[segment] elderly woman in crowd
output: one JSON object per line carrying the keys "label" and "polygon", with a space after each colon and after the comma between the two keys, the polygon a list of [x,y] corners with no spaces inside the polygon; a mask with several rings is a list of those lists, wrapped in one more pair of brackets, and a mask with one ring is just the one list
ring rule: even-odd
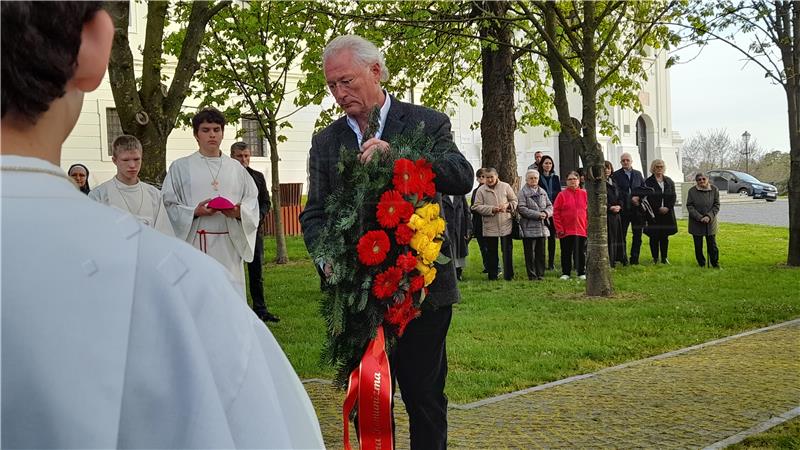
{"label": "elderly woman in crowd", "polygon": [[587,192],[579,187],[580,177],[576,171],[571,171],[567,176],[567,188],[558,195],[553,207],[554,222],[557,235],[560,241],[561,248],[562,280],[569,280],[572,267],[573,253],[577,253],[577,265],[576,270],[579,278],[585,280],[585,254],[587,234]]}
{"label": "elderly woman in crowd", "polygon": [[653,216],[644,229],[644,233],[649,236],[651,253],[654,265],[659,262],[659,253],[661,264],[669,264],[668,256],[669,236],[677,233],[677,225],[674,210],[676,199],[676,191],[674,182],[664,174],[665,170],[665,162],[660,159],[654,159],[651,164],[650,170],[651,174],[645,181],[645,186],[652,188],[654,192],[648,195],[647,200],[653,212]]}
{"label": "elderly woman in crowd", "polygon": [[88,168],[82,164],[76,163],[69,167],[67,172],[70,177],[74,180],[76,185],[80,191],[87,195],[89,194],[90,190],[89,181],[88,183],[89,172]]}
{"label": "elderly woman in crowd", "polygon": [[543,280],[545,268],[545,240],[550,234],[545,221],[553,216],[553,207],[546,191],[539,186],[540,176],[538,170],[527,170],[526,175],[526,183],[520,190],[518,196],[518,211],[521,216],[520,220],[527,275],[529,280]]}
{"label": "elderly woman in crowd", "polygon": [[626,247],[621,225],[621,219],[620,215],[622,208],[622,202],[620,198],[617,186],[612,175],[614,171],[613,164],[609,161],[605,161],[604,166],[606,179],[607,201],[607,238],[610,266],[615,267],[616,263],[620,261],[623,265],[627,265]]}
{"label": "elderly woman in crowd", "polygon": [[511,236],[512,226],[512,219],[511,214],[517,206],[517,197],[513,189],[509,184],[499,180],[497,171],[493,168],[485,168],[484,173],[484,184],[477,190],[474,202],[471,209],[482,216],[482,230],[487,248],[487,260],[488,278],[495,281],[498,277],[498,240],[502,248],[504,280],[513,280],[513,241]]}
{"label": "elderly woman in crowd", "polygon": [[[555,165],[552,157],[548,155],[544,155],[539,162],[538,168],[540,175],[539,184],[547,193],[551,203],[554,203],[557,196],[561,190],[561,186],[559,177],[554,170]],[[547,266],[547,270],[554,270],[554,262],[556,247],[556,236],[554,224],[552,216],[545,221],[549,231],[549,236],[547,240],[548,253]]]}
{"label": "elderly woman in crowd", "polygon": [[[707,262],[714,268],[719,268],[719,252],[716,241],[716,236],[718,229],[717,215],[720,208],[719,191],[709,180],[703,172],[695,174],[696,186],[689,189],[686,206],[689,214],[688,227],[689,233],[693,236],[696,259],[700,267],[705,267]],[[705,237],[708,251],[708,262],[703,252],[703,237]]]}

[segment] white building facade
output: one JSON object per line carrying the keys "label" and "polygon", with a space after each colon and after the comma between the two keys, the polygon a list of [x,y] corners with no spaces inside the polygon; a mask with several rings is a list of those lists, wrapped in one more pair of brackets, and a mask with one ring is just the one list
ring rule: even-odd
{"label": "white building facade", "polygon": [[[662,53],[651,58],[649,79],[640,93],[642,112],[616,107],[610,108],[611,120],[617,130],[618,143],[613,143],[611,137],[599,136],[607,158],[618,168],[620,153],[629,152],[633,157],[635,166],[648,176],[650,162],[657,158],[666,161],[668,175],[676,181],[682,181],[679,152],[680,136],[672,130],[669,72],[665,65],[666,59]],[[73,132],[64,144],[62,154],[62,168],[78,162],[88,166],[90,186],[95,186],[111,178],[116,170],[111,161],[110,143],[122,132],[116,112],[110,85],[107,74],[99,89],[86,95],[81,116]],[[303,190],[307,189],[307,159],[315,122],[323,108],[331,106],[334,100],[330,96],[320,105],[310,106],[302,109],[289,118],[293,127],[284,131],[287,140],[279,144],[280,164],[279,162],[280,183],[304,183]],[[479,129],[472,130],[470,125],[481,120],[481,101],[474,107],[464,102],[449,112],[455,142],[476,169],[481,165],[481,137]],[[534,152],[540,150],[553,157],[558,169],[561,158],[557,134],[539,127],[517,133],[515,142],[517,154],[518,172],[521,176],[534,159]],[[244,118],[240,123],[228,124],[225,129],[225,138],[221,146],[224,152],[236,141],[243,140],[252,145],[254,153],[250,166],[264,173],[269,183],[271,179],[269,152],[266,142],[259,143],[254,122]],[[190,127],[173,129],[167,144],[167,168],[172,161],[198,150]],[[134,50],[134,62],[141,66],[141,54],[135,53],[144,41],[146,3],[131,2],[132,15],[129,30],[129,39]],[[570,100],[571,112],[580,114],[580,98],[575,94]],[[188,111],[196,110],[199,100],[188,99],[183,107]],[[301,75],[299,72],[290,74],[289,83],[296,83]],[[283,101],[287,108],[292,108],[292,98]]]}

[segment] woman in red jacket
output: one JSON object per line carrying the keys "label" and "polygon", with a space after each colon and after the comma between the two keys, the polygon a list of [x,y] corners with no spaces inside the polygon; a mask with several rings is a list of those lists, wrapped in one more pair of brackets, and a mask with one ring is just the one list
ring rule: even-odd
{"label": "woman in red jacket", "polygon": [[561,191],[554,204],[553,216],[556,234],[560,241],[561,250],[562,280],[569,280],[572,267],[573,253],[577,253],[577,265],[576,270],[579,278],[585,281],[585,253],[587,234],[587,192],[579,187],[579,174],[574,171],[568,173],[566,180],[567,188]]}

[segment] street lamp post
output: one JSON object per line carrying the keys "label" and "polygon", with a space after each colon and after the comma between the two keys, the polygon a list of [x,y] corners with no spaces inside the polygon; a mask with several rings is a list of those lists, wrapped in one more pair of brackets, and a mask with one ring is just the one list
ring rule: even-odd
{"label": "street lamp post", "polygon": [[745,172],[749,173],[749,150],[748,145],[749,139],[751,135],[748,131],[745,131],[742,135],[742,137],[744,141],[745,147],[744,152],[743,152],[746,159],[746,168]]}

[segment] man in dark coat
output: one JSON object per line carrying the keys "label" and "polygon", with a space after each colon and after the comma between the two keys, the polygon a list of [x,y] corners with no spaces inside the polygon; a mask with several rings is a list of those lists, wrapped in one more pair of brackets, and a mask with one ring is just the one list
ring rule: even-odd
{"label": "man in dark coat", "polygon": [[614,181],[617,187],[619,198],[622,204],[621,223],[623,238],[623,242],[627,242],[627,233],[630,225],[632,229],[632,237],[630,255],[630,264],[638,264],[640,251],[642,240],[642,234],[645,223],[641,214],[638,213],[640,204],[640,197],[632,195],[634,191],[644,185],[644,177],[640,171],[633,169],[632,164],[632,158],[630,154],[626,152],[621,155],[621,168],[613,173]]}
{"label": "man in dark coat", "polygon": [[466,258],[468,254],[469,241],[472,236],[473,225],[472,220],[472,213],[467,203],[465,196],[449,195],[444,195],[442,198],[442,206],[444,210],[444,215],[447,225],[447,230],[448,236],[453,246],[453,258],[456,269],[457,279],[461,282],[463,270],[466,264]]}
{"label": "man in dark coat", "polygon": [[259,225],[256,236],[253,261],[247,263],[249,282],[249,288],[253,305],[253,310],[262,321],[279,322],[280,318],[268,312],[264,296],[263,281],[263,239],[262,226],[264,218],[269,211],[271,206],[270,196],[263,174],[249,167],[251,151],[247,143],[243,142],[236,142],[231,147],[231,157],[237,160],[242,164],[253,179],[258,190],[259,220]]}
{"label": "man in dark coat", "polygon": [[[389,148],[389,140],[424,123],[423,132],[434,140],[434,149],[440,156],[434,166],[437,201],[441,204],[441,195],[465,195],[472,188],[472,167],[452,141],[449,118],[445,114],[423,107],[402,102],[382,89],[380,83],[387,80],[389,75],[382,55],[375,45],[359,36],[339,36],[328,44],[323,53],[323,69],[327,84],[336,101],[346,114],[313,137],[309,158],[309,187],[307,204],[300,218],[306,246],[312,249],[326,221],[325,200],[340,182],[336,166],[341,146],[360,153],[360,160],[365,164],[377,153]],[[452,315],[452,305],[460,300],[454,265],[452,261],[444,265],[436,265],[437,275],[423,304],[423,314],[409,324],[390,357],[390,368],[399,386],[409,416],[411,449],[445,449],[447,444],[447,400],[443,392],[447,373],[446,338]],[[381,107],[379,130],[374,137],[362,142],[370,111],[376,106]],[[323,277],[331,275],[331,266],[325,261],[316,261]],[[452,244],[447,237],[440,252],[452,258]]]}

